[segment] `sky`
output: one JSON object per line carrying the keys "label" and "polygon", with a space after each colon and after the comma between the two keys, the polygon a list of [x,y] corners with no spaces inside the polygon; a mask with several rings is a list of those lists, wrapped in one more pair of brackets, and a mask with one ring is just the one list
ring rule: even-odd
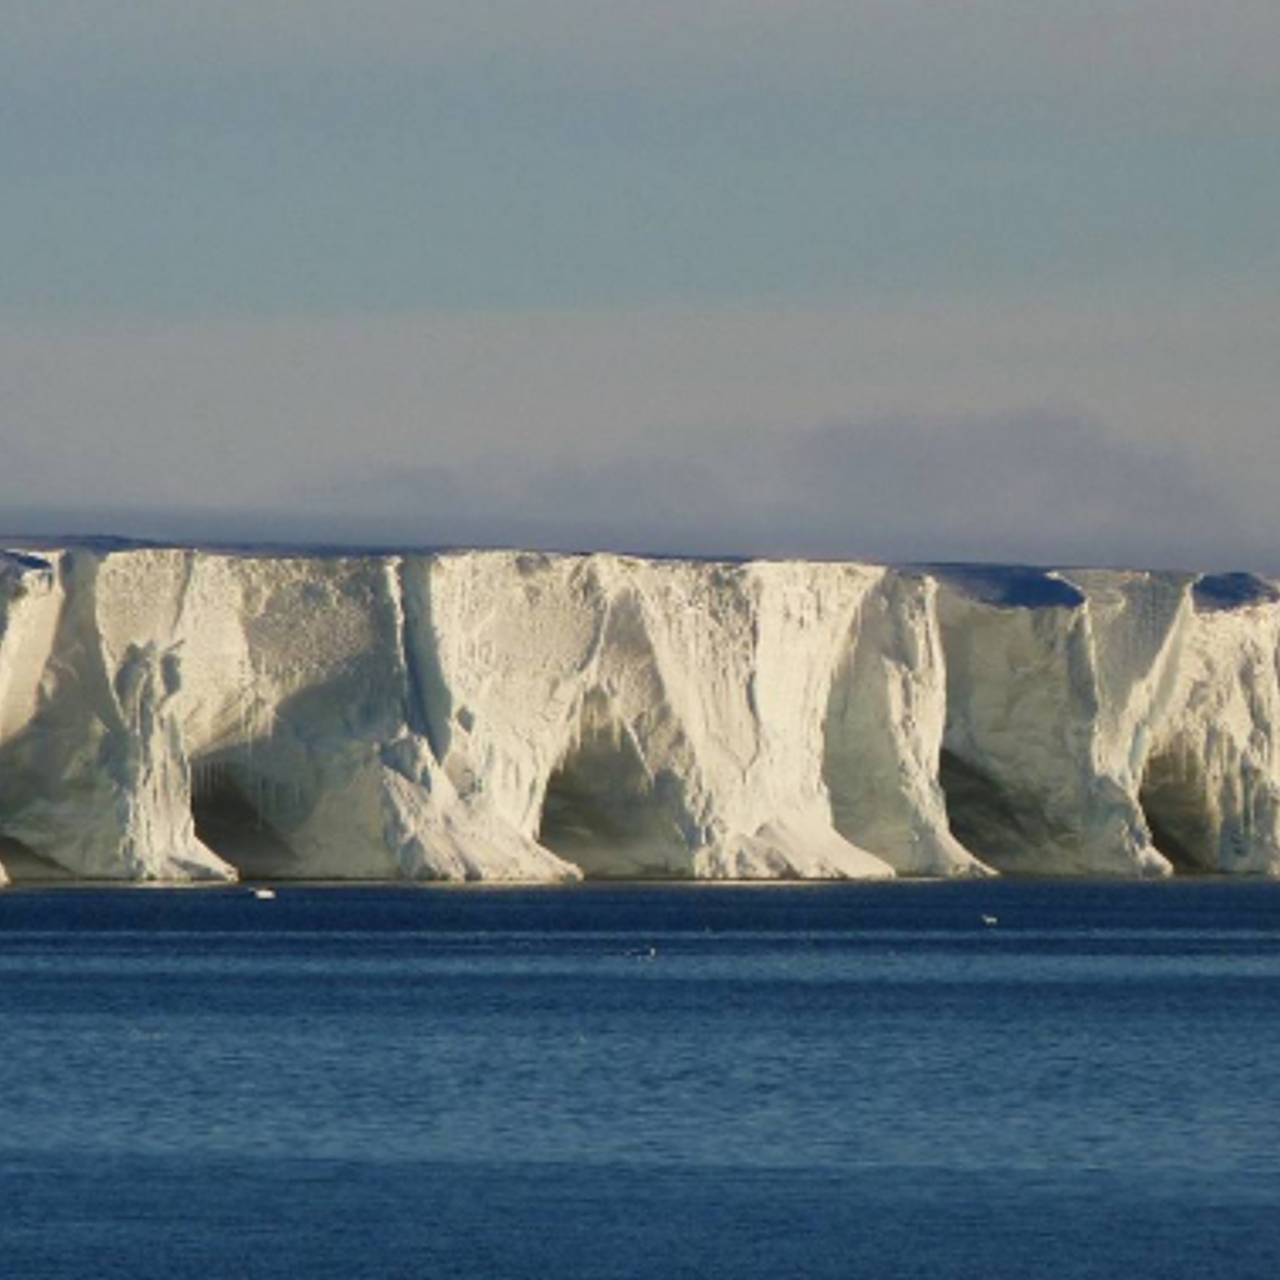
{"label": "sky", "polygon": [[4,0],[0,82],[0,531],[7,536],[94,532],[166,539],[406,545],[510,545],[683,554],[1041,562],[1280,570],[1280,19],[1275,0],[634,0],[228,0],[194,7],[158,0]]}

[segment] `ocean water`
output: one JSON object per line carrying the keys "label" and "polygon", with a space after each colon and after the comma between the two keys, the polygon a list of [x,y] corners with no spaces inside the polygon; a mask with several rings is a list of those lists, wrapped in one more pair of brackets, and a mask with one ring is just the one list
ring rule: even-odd
{"label": "ocean water", "polygon": [[546,889],[282,888],[273,902],[236,890],[8,890],[0,894],[0,1273],[16,1277],[771,1277],[1272,1277],[1280,1273],[1280,885],[1256,883],[1062,884],[1011,882],[750,887],[593,885]]}

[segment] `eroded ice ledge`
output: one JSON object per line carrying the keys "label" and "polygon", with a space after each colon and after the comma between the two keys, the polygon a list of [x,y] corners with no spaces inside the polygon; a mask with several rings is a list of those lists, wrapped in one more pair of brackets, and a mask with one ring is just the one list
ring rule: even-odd
{"label": "eroded ice ledge", "polygon": [[322,557],[78,546],[0,553],[0,861],[13,879],[65,876],[139,880],[223,880],[248,877],[542,880],[597,876],[744,878],[992,874],[1165,876],[1175,870],[1280,875],[1280,593],[1252,576],[787,562],[724,563],[504,552]]}

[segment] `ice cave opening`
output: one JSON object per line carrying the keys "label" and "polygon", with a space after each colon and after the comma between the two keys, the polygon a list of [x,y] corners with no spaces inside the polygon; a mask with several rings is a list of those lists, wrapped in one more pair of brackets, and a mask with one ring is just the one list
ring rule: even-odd
{"label": "ice cave opening", "polygon": [[676,820],[679,783],[672,774],[650,775],[630,733],[622,725],[598,724],[586,730],[550,777],[545,795],[537,841],[577,867],[588,877],[684,876],[692,873],[689,849]]}
{"label": "ice cave opening", "polygon": [[272,878],[297,874],[299,860],[293,851],[264,815],[262,798],[255,787],[226,761],[194,761],[192,768],[192,814],[197,838],[216,854],[234,867],[244,879]]}
{"label": "ice cave opening", "polygon": [[1040,806],[1025,795],[1015,796],[987,773],[947,749],[942,749],[939,762],[939,779],[944,795],[951,832],[960,843],[985,862],[1002,872],[1017,872],[1025,865],[1029,854],[1045,840],[1047,824]]}
{"label": "ice cave opening", "polygon": [[1201,874],[1217,870],[1217,823],[1208,801],[1202,765],[1194,751],[1173,745],[1152,754],[1148,759],[1139,792],[1139,801],[1151,833],[1152,844],[1171,862],[1177,874]]}

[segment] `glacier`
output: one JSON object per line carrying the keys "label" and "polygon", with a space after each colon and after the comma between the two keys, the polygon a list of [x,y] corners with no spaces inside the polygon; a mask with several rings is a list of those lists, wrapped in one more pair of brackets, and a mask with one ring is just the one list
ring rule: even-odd
{"label": "glacier", "polygon": [[484,549],[378,555],[71,543],[0,551],[0,875],[16,882],[61,878],[212,883],[245,879],[548,881],[596,877],[803,879],[1025,875],[1158,877],[1178,873],[1280,875],[1280,590],[1255,575],[790,561],[721,562]]}

